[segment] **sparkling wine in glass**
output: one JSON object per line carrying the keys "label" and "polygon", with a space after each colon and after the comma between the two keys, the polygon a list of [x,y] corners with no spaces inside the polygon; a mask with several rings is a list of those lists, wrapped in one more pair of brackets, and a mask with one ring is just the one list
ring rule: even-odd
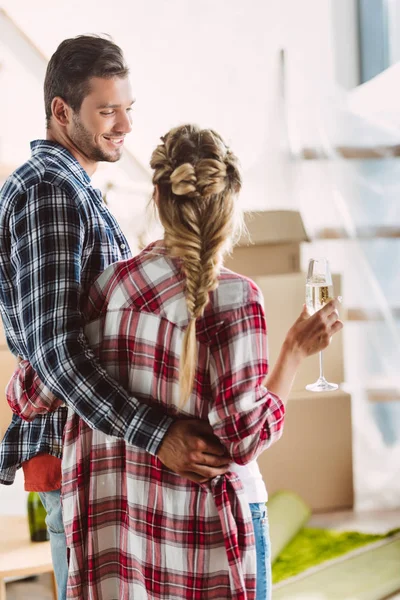
{"label": "sparkling wine in glass", "polygon": [[[306,283],[306,304],[309,314],[313,314],[322,308],[333,296],[333,292],[332,279],[327,258],[320,258],[318,259],[310,259],[308,267]],[[314,383],[306,386],[306,390],[317,392],[332,391],[338,389],[338,385],[333,383],[329,383],[325,378],[323,374],[323,356],[322,351],[319,354],[320,374],[318,380]]]}

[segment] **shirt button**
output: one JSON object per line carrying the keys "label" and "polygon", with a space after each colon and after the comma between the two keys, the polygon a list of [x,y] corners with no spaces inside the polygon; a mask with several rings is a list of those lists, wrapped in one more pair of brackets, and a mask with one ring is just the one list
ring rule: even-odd
{"label": "shirt button", "polygon": [[126,246],[125,244],[121,244],[120,248],[123,250],[127,247]]}

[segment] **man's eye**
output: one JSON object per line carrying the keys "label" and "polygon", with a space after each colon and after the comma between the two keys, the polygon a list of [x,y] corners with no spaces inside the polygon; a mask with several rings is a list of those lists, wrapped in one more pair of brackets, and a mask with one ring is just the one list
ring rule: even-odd
{"label": "man's eye", "polygon": [[110,116],[114,114],[114,111],[103,111],[99,114],[106,116]]}

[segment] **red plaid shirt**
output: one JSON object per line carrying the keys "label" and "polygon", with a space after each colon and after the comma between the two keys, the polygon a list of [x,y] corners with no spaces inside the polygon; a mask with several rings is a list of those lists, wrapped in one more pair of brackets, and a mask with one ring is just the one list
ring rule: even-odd
{"label": "red plaid shirt", "polygon": [[[68,598],[118,599],[255,600],[256,560],[251,514],[240,480],[233,470],[205,485],[197,485],[168,470],[157,458],[119,439],[92,429],[69,408],[64,440],[62,497],[67,541],[70,550]],[[110,266],[97,279],[92,287],[85,310],[85,333],[100,362],[109,374],[142,402],[159,405],[173,417],[192,417],[208,420],[235,463],[245,465],[281,436],[284,417],[284,405],[261,384],[267,373],[266,326],[260,290],[250,280],[224,269],[203,316],[197,323],[198,361],[193,392],[183,410],[179,409],[179,362],[182,340],[188,320],[180,262],[168,256],[161,242],[156,242],[136,257]],[[32,419],[36,414],[52,410],[61,403],[41,384],[26,362],[22,362],[7,389],[8,401],[21,418]]]}

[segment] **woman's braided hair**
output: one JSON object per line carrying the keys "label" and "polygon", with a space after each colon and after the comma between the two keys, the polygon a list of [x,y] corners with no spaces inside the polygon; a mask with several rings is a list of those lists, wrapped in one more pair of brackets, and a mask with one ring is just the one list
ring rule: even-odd
{"label": "woman's braided hair", "polygon": [[158,189],[158,213],[165,232],[164,237],[165,243],[171,254],[180,258],[186,279],[186,299],[190,320],[184,336],[180,368],[181,406],[185,403],[192,391],[197,359],[196,332],[196,319],[202,316],[209,299],[209,292],[217,288],[222,256],[229,246],[237,225],[235,199],[241,188],[241,178],[236,157],[229,149],[218,134],[210,129],[203,130],[193,125],[185,125],[170,130],[153,152],[150,163],[153,170],[153,183]]}

